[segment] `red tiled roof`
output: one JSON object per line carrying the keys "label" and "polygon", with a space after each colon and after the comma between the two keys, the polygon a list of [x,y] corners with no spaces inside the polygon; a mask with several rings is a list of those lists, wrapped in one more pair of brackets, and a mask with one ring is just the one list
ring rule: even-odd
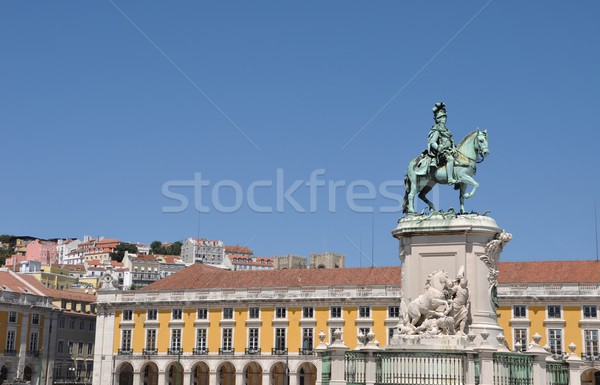
{"label": "red tiled roof", "polygon": [[46,295],[53,298],[58,299],[62,299],[79,301],[86,302],[96,302],[96,296],[94,295],[73,291],[67,290],[60,290],[45,288]]}
{"label": "red tiled roof", "polygon": [[518,283],[586,283],[595,282],[600,283],[600,262],[594,261],[538,261],[534,262],[499,262],[499,283],[503,284]]}
{"label": "red tiled roof", "polygon": [[229,254],[253,254],[252,250],[245,246],[241,246],[235,245],[237,246],[229,245],[225,245],[225,252]]}
{"label": "red tiled roof", "polygon": [[155,255],[151,255],[139,254],[137,256],[137,261],[152,262],[156,262],[156,259]]}
{"label": "red tiled roof", "polygon": [[181,261],[181,257],[178,255],[163,255],[157,254],[154,256],[158,259],[160,259],[164,260],[164,263],[170,264],[174,264],[178,262],[176,261]]}
{"label": "red tiled roof", "polygon": [[275,270],[239,270],[235,271],[225,270],[203,264],[194,264],[172,275],[145,287],[139,290],[180,290],[204,288],[248,288],[271,287],[299,287],[303,286],[316,287],[370,285],[383,285],[400,286],[400,267],[347,268],[337,269],[297,269]]}
{"label": "red tiled roof", "polygon": [[61,268],[71,271],[85,271],[85,266],[81,264],[75,264],[77,265],[69,264],[63,264],[65,265],[60,265]]}
{"label": "red tiled roof", "polygon": [[4,290],[22,294],[25,293],[43,296],[45,293],[46,288],[33,276],[22,274],[18,274],[8,270],[0,271],[0,291],[4,291]]}

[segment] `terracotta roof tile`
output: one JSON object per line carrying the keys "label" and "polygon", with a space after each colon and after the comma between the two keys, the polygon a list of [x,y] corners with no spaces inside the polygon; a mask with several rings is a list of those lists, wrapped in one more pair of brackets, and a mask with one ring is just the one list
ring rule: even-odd
{"label": "terracotta roof tile", "polygon": [[67,290],[60,290],[45,288],[46,295],[53,298],[58,299],[62,299],[79,301],[86,302],[96,302],[96,296],[94,295],[73,291]]}
{"label": "terracotta roof tile", "polygon": [[349,268],[335,269],[297,269],[275,270],[239,270],[235,271],[225,270],[202,264],[194,264],[170,276],[145,287],[139,290],[180,290],[204,288],[247,288],[270,287],[299,287],[303,286],[314,287],[372,285],[381,285],[400,286],[400,267]]}
{"label": "terracotta roof tile", "polygon": [[596,282],[600,283],[600,262],[594,261],[534,261],[530,262],[499,262],[499,283],[503,284],[516,283],[585,283]]}
{"label": "terracotta roof tile", "polygon": [[174,264],[178,262],[176,261],[181,261],[181,257],[178,255],[164,255],[156,254],[155,256],[157,260],[161,260],[165,262],[162,262],[168,264]]}
{"label": "terracotta roof tile", "polygon": [[235,245],[237,246],[229,245],[225,245],[225,252],[229,254],[253,254],[252,250],[245,246],[241,246]]}
{"label": "terracotta roof tile", "polygon": [[4,290],[19,293],[26,293],[41,296],[45,295],[46,288],[35,277],[24,274],[18,274],[8,270],[0,271],[0,291]]}

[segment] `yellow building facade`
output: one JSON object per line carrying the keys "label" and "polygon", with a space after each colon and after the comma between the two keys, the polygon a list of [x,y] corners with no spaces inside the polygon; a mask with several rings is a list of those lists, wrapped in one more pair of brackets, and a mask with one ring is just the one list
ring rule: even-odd
{"label": "yellow building facade", "polygon": [[346,346],[353,348],[360,344],[359,337],[373,331],[383,347],[387,344],[393,329],[399,322],[399,287],[400,269],[396,267],[356,269],[300,269],[261,271],[225,271],[199,263],[139,291],[123,292],[100,290],[98,301],[98,323],[96,368],[107,368],[95,372],[94,384],[234,384],[315,385],[319,369],[315,351],[321,332],[327,343],[335,329],[342,329]]}
{"label": "yellow building facade", "polygon": [[53,311],[51,299],[45,296],[38,288],[32,277],[24,277],[4,269],[0,269],[0,345],[2,352],[0,359],[0,385],[15,378],[21,378],[36,384],[40,376],[45,376],[41,363],[49,357],[48,350],[43,351],[43,347],[48,345],[50,333],[50,324],[49,320]]}
{"label": "yellow building facade", "polygon": [[[224,271],[204,265],[194,265],[141,290],[126,292],[101,290],[98,298],[99,314],[94,367],[102,369],[95,373],[94,385],[114,384],[123,385],[189,384],[244,385],[313,385],[320,376],[321,363],[314,351],[322,331],[324,342],[330,342],[334,330],[341,329],[345,345],[353,350],[363,343],[360,336],[372,331],[380,347],[387,347],[400,319],[400,267],[353,269],[296,269],[265,271]],[[498,322],[511,350],[527,351],[534,335],[539,334],[555,362],[562,362],[573,344],[576,356],[581,359],[580,380],[582,384],[600,384],[599,343],[600,269],[594,264],[583,261],[557,262],[499,262]]]}

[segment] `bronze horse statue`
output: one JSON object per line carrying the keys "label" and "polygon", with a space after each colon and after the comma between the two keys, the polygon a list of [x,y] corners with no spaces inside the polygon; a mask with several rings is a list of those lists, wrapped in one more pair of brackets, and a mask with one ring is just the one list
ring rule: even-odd
{"label": "bronze horse statue", "polygon": [[[479,185],[473,177],[476,171],[476,164],[482,162],[485,157],[489,155],[487,130],[482,131],[476,130],[466,135],[457,148],[457,156],[454,163],[454,178],[456,181],[455,188],[460,191],[460,212],[464,214],[464,199],[468,199],[474,195]],[[416,167],[423,156],[429,156],[425,154],[417,157],[410,161],[405,179],[405,194],[403,204],[403,213],[411,214],[415,214],[414,203],[414,199],[416,195],[428,205],[430,212],[435,211],[435,206],[426,196],[437,183],[447,184],[448,178],[445,165],[437,169],[427,167],[423,175],[417,175]],[[473,189],[469,192],[466,191],[469,184]]]}

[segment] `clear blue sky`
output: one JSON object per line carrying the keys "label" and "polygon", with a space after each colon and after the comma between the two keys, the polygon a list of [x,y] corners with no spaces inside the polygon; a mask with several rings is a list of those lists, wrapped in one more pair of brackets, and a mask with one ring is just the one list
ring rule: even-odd
{"label": "clear blue sky", "polygon": [[[297,179],[307,180],[313,170],[326,169],[325,181],[367,180],[377,186],[388,180],[402,180],[408,161],[425,147],[435,101],[447,102],[449,126],[457,140],[478,126],[489,130],[491,156],[480,166],[476,177],[482,188],[467,204],[467,210],[490,211],[500,226],[514,234],[502,257],[506,260],[595,259],[594,202],[600,188],[598,165],[600,138],[597,115],[600,108],[599,1],[467,1],[463,2],[353,1],[149,2],[99,1],[0,2],[0,109],[1,145],[0,232],[48,237],[103,235],[130,241],[175,240],[198,235],[198,212],[192,207],[181,213],[164,213],[162,209],[175,203],[160,192],[165,181],[192,179],[197,172],[213,183],[232,179],[246,190],[253,181],[273,179],[282,168],[286,189]],[[335,214],[328,212],[328,189],[317,188],[317,207],[314,213],[298,213],[287,202],[282,213],[255,213],[245,204],[233,213],[212,212],[200,214],[200,236],[248,246],[259,255],[336,251],[346,254],[348,265],[359,266],[357,244],[371,254],[371,223],[374,218],[375,265],[397,265],[397,242],[389,235],[401,213],[357,213],[346,207],[342,189]],[[443,209],[458,206],[456,192],[443,185],[437,192]],[[258,204],[275,206],[275,187],[255,190]],[[301,187],[293,197],[308,209],[309,190]],[[232,190],[222,189],[222,203],[232,203]],[[394,203],[380,196],[372,204],[378,207]],[[191,188],[177,190],[192,200]],[[210,204],[210,188],[202,198]]]}

